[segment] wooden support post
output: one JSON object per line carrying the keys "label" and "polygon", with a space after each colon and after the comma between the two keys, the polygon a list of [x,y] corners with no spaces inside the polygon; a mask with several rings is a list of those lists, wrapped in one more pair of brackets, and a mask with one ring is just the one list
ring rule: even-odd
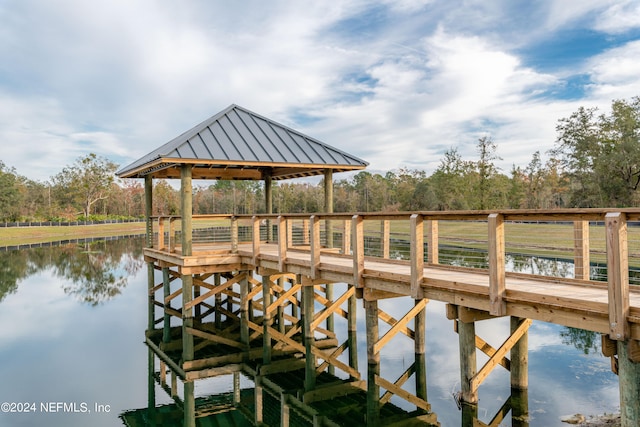
{"label": "wooden support post", "polygon": [[590,264],[589,221],[574,221],[574,274],[576,279],[590,280]]}
{"label": "wooden support post", "polygon": [[[356,294],[354,291],[348,300],[348,308],[347,317],[348,329],[349,351],[349,366],[358,371],[357,343],[357,299]],[[352,379],[356,379],[353,376]]]}
{"label": "wooden support post", "polygon": [[[181,234],[182,256],[192,256],[192,165],[182,165],[181,170]],[[192,361],[194,358],[194,341],[193,336],[188,331],[193,325],[193,309],[188,306],[192,299],[193,295],[193,278],[191,274],[181,275],[182,283],[182,302],[183,306],[182,313],[182,338],[183,344],[182,361]],[[184,418],[183,426],[187,427],[195,427],[195,410],[194,383],[190,381],[184,383],[184,398],[183,402]]]}
{"label": "wooden support post", "polygon": [[380,373],[380,353],[375,351],[376,344],[379,338],[378,317],[378,300],[364,300],[366,323],[367,361],[367,398],[366,425],[369,427],[378,427],[380,424],[380,408],[379,404],[380,390],[376,380]]}
{"label": "wooden support post", "polygon": [[439,264],[439,229],[437,220],[426,220],[427,237],[428,241],[427,251],[427,262],[431,264]]}
{"label": "wooden support post", "polygon": [[153,213],[153,183],[151,175],[145,175],[144,188],[145,186],[145,210],[146,232],[146,248],[153,248],[153,221],[152,217]]}
{"label": "wooden support post", "polygon": [[[326,283],[325,286],[325,296],[329,304],[331,304],[334,302],[334,298],[333,289],[334,285],[331,283]],[[334,315],[330,314],[326,319],[326,328],[330,333],[335,331],[334,319]],[[335,373],[335,368],[332,364],[328,368],[328,373],[334,375]],[[327,306],[327,311],[329,308]]]}
{"label": "wooden support post", "polygon": [[490,305],[490,313],[495,316],[502,316],[506,314],[506,304],[504,297],[506,292],[505,277],[505,246],[504,223],[502,214],[490,214],[488,218],[489,252],[489,271],[490,283],[489,287]]}
{"label": "wooden support post", "polygon": [[183,404],[184,418],[183,427],[196,427],[195,400],[195,385],[193,381],[184,382],[183,393]]}
{"label": "wooden support post", "polygon": [[607,256],[607,269],[609,301],[609,313],[610,333],[611,339],[623,341],[628,339],[630,332],[630,328],[627,319],[629,312],[629,288],[628,257],[627,234],[627,223],[625,214],[617,212],[615,213],[607,213],[605,217]]}
{"label": "wooden support post", "polygon": [[290,406],[288,402],[288,394],[284,393],[280,393],[281,411],[281,418],[280,427],[290,427]]}
{"label": "wooden support post", "polygon": [[[528,332],[526,330],[513,346],[510,351],[510,367],[511,385],[512,389],[521,390],[528,388]],[[511,334],[514,334],[524,319],[512,316],[510,319],[510,328]]]}
{"label": "wooden support post", "polygon": [[177,376],[175,371],[173,370],[171,370],[171,397],[174,398],[178,396],[177,385]]}
{"label": "wooden support post", "polygon": [[[145,175],[145,208],[146,230],[146,248],[153,248],[153,225],[152,214],[153,188],[152,177],[149,175]],[[155,328],[155,297],[152,290],[155,286],[155,278],[154,280],[155,271],[153,262],[147,262],[148,301],[148,324],[147,329],[150,331]]]}
{"label": "wooden support post", "polygon": [[381,255],[383,259],[388,259],[390,255],[390,221],[385,219],[381,221]]}
{"label": "wooden support post", "polygon": [[512,389],[511,392],[510,404],[512,413],[512,427],[529,427],[529,420],[528,391],[527,389]]}
{"label": "wooden support post", "polygon": [[[414,321],[414,333],[415,355],[415,378],[416,396],[426,402],[427,398],[426,362],[426,309],[424,308],[417,312]],[[418,305],[422,302],[416,299],[415,304]]]}
{"label": "wooden support post", "polygon": [[147,262],[147,270],[148,292],[148,323],[147,327],[148,331],[155,329],[155,292],[152,291],[155,287],[155,278],[154,280],[155,273],[154,262]]}
{"label": "wooden support post", "polygon": [[471,380],[476,376],[477,371],[475,335],[475,322],[465,323],[457,321],[457,325],[459,338],[460,363],[461,381],[461,400],[466,403],[477,404],[478,400],[477,390],[472,388]]}
{"label": "wooden support post", "polygon": [[353,284],[358,288],[363,288],[364,286],[363,276],[364,272],[364,229],[362,216],[357,215],[352,216],[352,231],[353,253],[353,261],[354,279]]}
{"label": "wooden support post", "polygon": [[422,215],[416,214],[412,214],[410,218],[410,235],[411,281],[410,285],[411,289],[411,296],[415,299],[422,298],[422,289],[421,287],[424,276],[424,238],[423,219]]}
{"label": "wooden support post", "polygon": [[630,360],[628,342],[624,341],[618,341],[617,345],[618,349],[618,371],[620,395],[621,427],[628,427],[637,426],[638,420],[640,420],[640,363],[635,363]]}
{"label": "wooden support post", "polygon": [[155,395],[155,356],[152,349],[148,347],[148,403],[147,405],[149,418],[155,421],[156,400]]}
{"label": "wooden support post", "polygon": [[306,360],[305,373],[305,391],[314,390],[316,381],[315,362],[315,356],[313,353],[313,348],[315,344],[314,332],[311,328],[311,324],[313,320],[314,315],[315,293],[313,281],[305,275],[302,280],[302,284],[303,304],[302,308],[303,312],[303,332],[305,347],[305,356]]}
{"label": "wooden support post", "polygon": [[[265,212],[269,215],[273,213],[273,208],[272,185],[272,177],[270,171],[265,177]],[[272,220],[269,218],[267,218],[266,223],[267,228],[266,237],[267,242],[271,243],[273,240],[273,233]]]}
{"label": "wooden support post", "polygon": [[263,362],[265,365],[271,363],[272,351],[270,328],[272,327],[272,318],[271,311],[268,309],[272,302],[271,295],[271,277],[263,274],[262,279],[263,307],[264,307],[263,320]]}
{"label": "wooden support post", "polygon": [[163,342],[166,343],[170,342],[171,338],[170,335],[170,322],[171,316],[166,308],[171,309],[171,301],[167,301],[167,299],[171,293],[170,288],[170,284],[169,267],[162,267],[163,282],[164,308],[163,338]]}
{"label": "wooden support post", "polygon": [[321,246],[320,237],[320,221],[316,215],[312,215],[310,218],[311,233],[310,234],[310,270],[311,268],[310,276],[312,280],[319,278],[320,272],[319,273],[320,261]]}
{"label": "wooden support post", "polygon": [[[324,182],[325,204],[325,213],[332,214],[334,210],[333,199],[333,170],[327,168],[324,172]],[[329,248],[333,248],[334,239],[333,238],[333,229],[332,224],[330,219],[327,219],[325,224],[326,236],[326,246]]]}
{"label": "wooden support post", "polygon": [[255,378],[254,399],[255,397],[254,405],[255,403],[254,411],[255,415],[254,424],[258,426],[262,425],[264,408],[262,379],[260,375],[257,375]]}

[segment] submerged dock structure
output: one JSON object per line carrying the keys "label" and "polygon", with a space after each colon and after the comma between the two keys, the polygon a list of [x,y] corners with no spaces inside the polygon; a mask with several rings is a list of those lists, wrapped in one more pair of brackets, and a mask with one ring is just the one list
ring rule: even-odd
{"label": "submerged dock structure", "polygon": [[[425,309],[429,299],[446,302],[446,314],[459,336],[461,391],[457,394],[467,419],[474,420],[479,387],[494,368],[510,370],[516,405],[507,405],[497,419],[510,410],[519,420],[526,419],[527,359],[527,331],[533,319],[602,333],[603,352],[612,359],[612,369],[619,374],[623,426],[637,425],[640,414],[640,291],[629,285],[629,261],[639,254],[629,249],[638,247],[630,224],[640,221],[640,210],[586,209],[581,210],[369,213],[333,213],[332,173],[366,168],[366,162],[238,106],[233,105],[118,172],[120,177],[145,178],[147,237],[144,253],[148,268],[148,327],[146,333],[151,371],[149,387],[149,419],[154,420],[156,380],[178,402],[183,411],[183,426],[195,426],[197,417],[213,413],[210,406],[197,404],[194,384],[201,379],[232,374],[234,388],[232,408],[251,407],[249,418],[254,425],[417,425],[439,425],[427,399]],[[248,179],[265,181],[265,213],[250,215],[193,215],[192,210],[192,179]],[[310,214],[272,214],[271,192],[273,180],[323,175],[325,192],[325,212]],[[401,334],[414,343],[414,361],[399,378],[383,378],[379,353]],[[153,216],[153,178],[181,179],[181,216],[164,217]],[[554,254],[574,260],[574,271],[550,275],[514,271],[518,254]],[[497,349],[475,334],[475,322],[510,316],[511,332]],[[400,318],[395,318],[379,308],[380,299],[410,298],[412,307]],[[357,348],[356,323],[358,300],[365,307],[366,349]],[[470,263],[444,253],[455,246],[478,250],[478,261]],[[241,374],[253,384],[249,405],[242,405],[240,381]],[[593,280],[595,262],[604,265],[606,281]],[[549,242],[526,246],[535,234],[554,237]],[[478,369],[477,352],[486,354],[489,360]],[[358,352],[366,351],[366,369],[358,364]],[[275,405],[280,409],[275,416],[269,411]]]}

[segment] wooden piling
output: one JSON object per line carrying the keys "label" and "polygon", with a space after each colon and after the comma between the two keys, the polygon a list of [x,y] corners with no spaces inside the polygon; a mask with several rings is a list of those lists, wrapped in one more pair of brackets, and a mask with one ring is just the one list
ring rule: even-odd
{"label": "wooden piling", "polygon": [[[524,333],[513,346],[510,351],[510,369],[511,385],[512,389],[521,390],[526,390],[528,387],[528,332],[524,332]],[[510,328],[511,334],[515,333],[521,323],[522,319],[517,317],[512,316],[510,319]]]}
{"label": "wooden piling", "polygon": [[165,308],[164,312],[163,333],[163,342],[167,343],[171,340],[170,333],[170,324],[171,316],[168,311],[171,307],[171,302],[167,300],[171,293],[170,288],[170,283],[169,268],[163,266],[162,270],[163,278],[163,288],[164,304]]}
{"label": "wooden piling", "polygon": [[379,352],[375,351],[376,345],[379,338],[378,317],[378,301],[365,299],[364,302],[366,322],[367,361],[367,399],[366,422],[367,427],[378,427],[380,424],[380,409],[379,405],[380,393],[380,389],[376,380],[380,373],[380,357]]}
{"label": "wooden piling", "polygon": [[357,344],[357,298],[355,292],[348,298],[348,307],[347,318],[349,354],[349,366],[353,368],[357,371],[358,369]]}
{"label": "wooden piling", "polygon": [[306,360],[305,375],[305,391],[314,390],[316,381],[315,362],[315,357],[313,353],[313,348],[315,339],[311,326],[313,319],[315,299],[314,296],[315,292],[313,282],[309,277],[304,276],[302,280],[303,309],[303,337],[305,345],[305,356]]}
{"label": "wooden piling", "polygon": [[618,371],[620,400],[621,422],[621,427],[633,427],[637,426],[640,419],[640,363],[635,363],[630,360],[629,347],[629,341],[617,341],[618,359]]}
{"label": "wooden piling", "polygon": [[[416,315],[414,319],[414,335],[415,357],[415,378],[416,396],[422,400],[427,401],[426,359],[426,309],[422,308]],[[421,301],[416,299],[415,304],[418,305]]]}
{"label": "wooden piling", "polygon": [[460,364],[462,402],[477,404],[478,400],[477,390],[473,389],[471,385],[471,381],[475,376],[477,372],[476,351],[476,345],[475,322],[466,323],[458,320],[457,324],[459,340]]}

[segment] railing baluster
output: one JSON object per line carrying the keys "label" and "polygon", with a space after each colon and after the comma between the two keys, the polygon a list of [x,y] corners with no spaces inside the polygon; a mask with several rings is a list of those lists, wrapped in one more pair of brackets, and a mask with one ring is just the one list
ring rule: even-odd
{"label": "railing baluster", "polygon": [[283,216],[278,216],[278,228],[277,232],[278,238],[278,265],[279,271],[285,271],[284,266],[286,258],[287,244],[287,219]]}
{"label": "railing baluster", "polygon": [[311,262],[310,269],[311,267],[311,273],[310,277],[314,280],[319,278],[320,253],[321,249],[320,236],[320,223],[319,219],[316,215],[310,216],[311,235],[310,242],[311,246],[310,250]]}
{"label": "railing baluster", "polygon": [[231,219],[231,249],[232,253],[237,253],[238,251],[238,243],[239,239],[238,232],[238,218],[234,216]]}
{"label": "railing baluster", "polygon": [[390,255],[390,221],[386,219],[381,221],[381,255],[383,259],[388,259]]}
{"label": "railing baluster", "polygon": [[574,221],[574,275],[576,279],[590,280],[590,257],[589,250],[590,252],[589,241],[589,221]]}
{"label": "railing baluster", "polygon": [[426,223],[428,244],[427,253],[427,262],[431,264],[439,264],[439,235],[438,220],[427,220]]}
{"label": "railing baluster", "polygon": [[252,216],[252,245],[253,265],[257,265],[260,252],[261,239],[260,232],[260,219],[256,216]]}
{"label": "railing baluster", "polygon": [[421,298],[421,286],[424,275],[424,239],[423,216],[419,214],[412,214],[410,218],[410,246],[411,280],[410,284],[411,296],[415,299]]}
{"label": "railing baluster", "polygon": [[161,250],[165,250],[164,230],[164,226],[165,218],[163,217],[158,217],[158,233],[157,244],[156,249]]}
{"label": "railing baluster", "polygon": [[352,229],[353,253],[354,285],[358,288],[363,288],[364,286],[363,278],[364,268],[364,235],[363,218],[357,214],[352,217]]}
{"label": "railing baluster", "polygon": [[489,275],[490,281],[489,285],[490,307],[490,314],[497,316],[501,316],[506,315],[506,303],[503,298],[506,292],[505,275],[505,246],[504,223],[503,214],[490,214],[488,218],[488,232],[489,240],[488,244],[489,256]]}
{"label": "railing baluster", "polygon": [[344,226],[342,237],[342,253],[349,255],[351,252],[351,221],[346,219],[343,222],[343,228]]}

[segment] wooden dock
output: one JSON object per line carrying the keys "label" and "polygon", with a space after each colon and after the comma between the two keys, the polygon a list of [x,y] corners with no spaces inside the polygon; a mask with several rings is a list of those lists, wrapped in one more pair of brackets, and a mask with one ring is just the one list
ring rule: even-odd
{"label": "wooden dock", "polygon": [[[401,418],[403,425],[437,425],[437,417],[430,413],[426,390],[424,310],[429,299],[447,302],[446,316],[453,321],[460,338],[461,382],[460,401],[472,405],[477,402],[479,385],[498,365],[511,370],[511,385],[516,391],[528,388],[526,334],[533,319],[602,333],[604,354],[612,358],[612,369],[621,376],[621,407],[640,410],[632,398],[638,387],[640,352],[640,290],[629,284],[629,264],[635,263],[640,232],[628,226],[640,221],[640,210],[586,210],[563,211],[427,212],[388,214],[341,214],[295,215],[159,217],[147,229],[156,236],[143,251],[149,267],[149,328],[146,342],[160,363],[164,385],[167,371],[184,382],[185,423],[195,410],[194,398],[188,396],[195,380],[249,369],[259,397],[264,383],[278,384],[261,372],[283,375],[296,371],[300,384],[271,393],[280,397],[282,407],[295,400],[308,407],[343,395],[363,395],[367,412],[358,415],[363,426],[391,425]],[[407,335],[415,341],[415,362],[398,380],[380,377],[380,351],[399,334]],[[509,255],[515,249],[520,254],[556,256],[574,262],[571,277],[509,272]],[[479,251],[487,265],[476,269],[441,261],[440,248],[453,241]],[[511,332],[499,348],[493,348],[475,334],[475,322],[511,316]],[[355,304],[359,298],[365,305],[367,331],[367,377],[362,379],[357,364]],[[400,319],[395,319],[378,308],[379,299],[412,298],[415,305]],[[384,407],[394,395],[415,406],[417,412],[386,416]],[[606,265],[607,281],[592,280],[591,273],[594,258]],[[335,318],[344,318],[349,339],[341,344],[335,331]],[[479,370],[476,365],[476,349],[488,354],[489,360]],[[404,256],[392,255],[393,241],[406,243]],[[318,416],[312,425],[334,425],[331,416]],[[320,377],[337,373],[335,385],[320,384]],[[263,423],[261,405],[256,400],[256,425]],[[390,329],[380,337],[379,322],[388,324]],[[410,377],[415,378],[415,389],[407,390],[405,385]],[[538,243],[527,246],[528,236],[539,236]],[[295,357],[297,363],[278,363],[278,359]],[[344,284],[340,295],[334,295],[334,284]],[[181,327],[171,327],[171,318],[177,318]],[[557,244],[558,237],[567,234],[566,242]],[[157,283],[155,271],[162,272],[162,281]],[[280,425],[289,425],[281,414]]]}

